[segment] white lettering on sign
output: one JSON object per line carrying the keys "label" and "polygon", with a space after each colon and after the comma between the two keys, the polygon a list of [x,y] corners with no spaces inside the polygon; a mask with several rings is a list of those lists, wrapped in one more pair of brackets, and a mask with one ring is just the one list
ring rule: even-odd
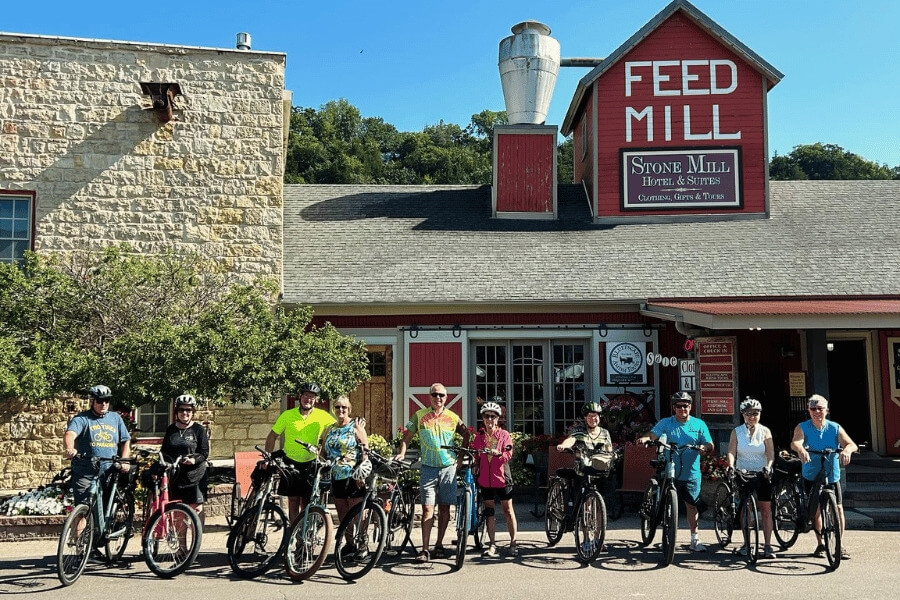
{"label": "white lettering on sign", "polygon": [[[697,133],[691,132],[691,105],[683,105],[684,126],[683,131],[683,140],[736,140],[741,139],[741,131],[730,133],[721,131],[719,112],[719,105],[715,103],[712,107],[712,115],[713,127],[711,131]],[[646,141],[650,142],[654,140],[653,106],[648,106],[640,111],[630,106],[626,109],[626,142],[633,142],[633,121],[646,121]],[[665,129],[664,136],[666,141],[670,141],[672,137],[671,130],[671,107],[667,105],[664,108],[664,123]]]}
{"label": "white lettering on sign", "polygon": [[630,107],[626,107],[626,142],[632,142],[632,131],[631,127],[632,117],[639,121],[647,117],[647,141],[653,141],[653,110],[652,106],[648,106],[643,111],[639,112]]}
{"label": "white lettering on sign", "polygon": [[[625,96],[631,98],[634,85],[644,80],[639,71],[651,69],[653,95],[657,97],[662,96],[697,95],[725,95],[733,93],[736,89],[738,81],[736,64],[732,61],[726,59],[694,60],[629,61],[625,63]],[[696,87],[691,87],[692,82],[699,81],[699,76],[696,71],[692,72],[690,68],[708,66],[710,82],[710,88]],[[720,87],[718,82],[726,79],[719,77],[719,72],[723,67],[728,69],[728,86]],[[663,84],[671,81],[673,75],[681,78],[681,85],[677,87],[667,87]]]}

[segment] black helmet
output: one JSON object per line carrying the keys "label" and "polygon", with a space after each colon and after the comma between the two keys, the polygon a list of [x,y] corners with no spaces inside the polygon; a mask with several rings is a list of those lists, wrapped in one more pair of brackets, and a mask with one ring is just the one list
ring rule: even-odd
{"label": "black helmet", "polygon": [[582,405],[581,412],[582,417],[583,417],[590,413],[597,413],[599,416],[602,412],[602,408],[601,404],[597,401],[589,401]]}
{"label": "black helmet", "polygon": [[690,394],[684,391],[679,391],[681,392],[677,392],[670,397],[670,403],[674,404],[677,402],[685,402],[692,403],[693,399]]}
{"label": "black helmet", "polygon": [[308,382],[301,385],[299,389],[299,395],[303,395],[305,393],[311,393],[317,396],[319,395],[321,391],[319,386],[317,384]]}
{"label": "black helmet", "polygon": [[188,394],[184,394],[177,397],[174,402],[174,408],[176,409],[180,406],[189,406],[196,411],[197,407],[197,403],[195,399],[192,395]]}
{"label": "black helmet", "polygon": [[102,385],[95,385],[88,390],[88,393],[91,398],[101,400],[107,400],[111,399],[112,395],[111,389],[106,386]]}

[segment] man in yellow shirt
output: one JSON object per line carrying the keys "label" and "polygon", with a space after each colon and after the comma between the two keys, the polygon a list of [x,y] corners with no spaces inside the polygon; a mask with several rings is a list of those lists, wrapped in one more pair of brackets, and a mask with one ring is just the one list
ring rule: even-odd
{"label": "man in yellow shirt", "polygon": [[335,418],[328,412],[314,407],[321,391],[316,383],[305,383],[300,388],[299,404],[296,408],[285,411],[278,418],[266,440],[265,447],[266,452],[272,452],[279,437],[284,433],[284,445],[285,461],[294,467],[298,474],[293,477],[285,478],[279,483],[278,494],[288,496],[289,518],[293,522],[310,498],[315,466],[315,453],[310,452],[295,441],[298,439],[313,445],[317,444],[322,433],[327,427],[335,422]]}

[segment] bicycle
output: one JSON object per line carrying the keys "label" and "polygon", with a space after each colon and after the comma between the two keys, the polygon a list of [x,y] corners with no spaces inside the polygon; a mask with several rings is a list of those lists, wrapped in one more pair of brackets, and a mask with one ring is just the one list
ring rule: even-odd
{"label": "bicycle", "polygon": [[615,462],[620,454],[615,452],[610,460],[608,451],[593,451],[577,446],[573,448],[566,448],[565,452],[576,455],[575,468],[557,469],[556,474],[550,478],[545,511],[545,533],[551,547],[558,543],[566,531],[574,531],[576,546],[576,553],[580,561],[587,564],[596,559],[602,550],[607,527],[607,516],[606,505],[600,490],[607,479]]}
{"label": "bicycle", "polygon": [[[445,445],[440,447],[450,451],[457,455],[462,454],[461,467],[457,474],[456,532],[457,538],[454,565],[453,571],[461,569],[464,561],[467,545],[468,536],[472,535],[475,548],[480,550],[484,545],[484,538],[486,531],[486,518],[478,487],[475,482],[472,470],[472,465],[477,454],[492,455],[492,449],[481,449],[465,448],[454,445]],[[503,451],[510,451],[513,446],[506,446]]]}
{"label": "bicycle", "polygon": [[808,453],[818,455],[821,461],[820,468],[807,494],[800,471],[781,480],[773,491],[773,506],[774,534],[783,550],[792,547],[800,533],[807,533],[815,528],[813,522],[817,509],[821,507],[821,528],[820,533],[829,567],[834,571],[840,566],[842,538],[837,501],[833,486],[840,482],[829,482],[826,470],[828,458],[833,454],[839,453],[841,449],[826,449],[822,451],[807,449]]}
{"label": "bicycle", "polygon": [[[142,481],[150,493],[144,504],[144,522],[142,532],[142,551],[146,563],[151,571],[158,576],[165,578],[171,578],[184,572],[196,559],[202,540],[202,526],[196,511],[188,504],[178,501],[170,501],[169,492],[169,480],[174,479],[183,461],[190,456],[196,459],[199,455],[183,455],[171,462],[167,461],[161,451],[156,451],[158,462],[144,473]],[[154,452],[138,451],[144,456],[152,456]]]}
{"label": "bicycle", "polygon": [[378,488],[380,494],[390,492],[386,501],[387,515],[387,538],[385,543],[384,554],[400,557],[408,544],[415,556],[415,546],[411,539],[415,516],[416,499],[419,495],[416,480],[408,475],[412,470],[409,462],[398,463],[394,461],[387,466],[394,472],[390,475],[382,478]]}
{"label": "bicycle", "polygon": [[740,519],[744,545],[747,551],[747,559],[750,564],[756,564],[759,554],[759,531],[760,527],[757,509],[757,499],[756,492],[749,487],[751,483],[759,473],[743,470],[738,470],[731,474],[727,481],[720,483],[716,489],[714,512],[714,527],[717,538],[722,548],[726,547],[730,543],[735,523]]}
{"label": "bicycle", "polygon": [[653,541],[657,527],[662,526],[662,541],[661,545],[664,565],[669,565],[673,562],[677,534],[678,516],[678,499],[675,483],[676,476],[675,457],[679,458],[678,463],[681,464],[680,455],[686,449],[701,451],[702,445],[668,443],[662,438],[648,443],[657,447],[658,455],[650,462],[656,469],[656,474],[650,481],[643,497],[639,511],[641,526],[642,543],[645,547]]}
{"label": "bicycle", "polygon": [[227,551],[229,562],[233,570],[239,577],[254,578],[266,572],[287,547],[288,521],[283,509],[275,498],[275,485],[278,478],[286,476],[287,465],[279,458],[256,446],[262,457],[251,475],[251,485],[245,498],[238,503],[241,512],[234,521],[227,539]]}
{"label": "bicycle", "polygon": [[[134,468],[124,474],[118,469],[119,465],[133,462],[129,459],[92,457],[90,461],[94,470],[98,471],[101,464],[107,462],[112,463],[111,467],[92,478],[88,492],[88,502],[76,505],[65,521],[60,536],[57,554],[57,573],[60,581],[65,587],[73,584],[83,573],[92,550],[102,546],[109,564],[121,558],[133,531],[134,505]],[[72,460],[88,458],[85,454],[77,454]],[[125,485],[120,485],[120,473],[125,476]]]}
{"label": "bicycle", "polygon": [[293,580],[302,581],[312,576],[323,563],[328,553],[328,548],[332,535],[333,524],[331,514],[327,507],[331,483],[329,474],[332,462],[321,459],[318,454],[320,448],[296,439],[297,443],[316,455],[316,466],[311,495],[303,510],[291,526],[287,539],[287,545],[285,553],[285,567],[288,574]]}

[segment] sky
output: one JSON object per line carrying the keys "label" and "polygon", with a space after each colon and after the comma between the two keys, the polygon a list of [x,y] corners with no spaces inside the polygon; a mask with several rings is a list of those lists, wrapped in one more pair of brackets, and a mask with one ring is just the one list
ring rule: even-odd
{"label": "sky", "polygon": [[[237,31],[251,33],[253,49],[287,53],[286,88],[292,91],[294,106],[318,107],[331,100],[345,98],[366,117],[380,117],[402,131],[416,131],[440,121],[466,126],[476,112],[505,109],[497,63],[499,43],[517,22],[536,19],[548,25],[561,45],[561,57],[606,57],[668,4],[665,0],[571,0],[566,3],[524,0],[436,2],[413,0],[303,2],[207,0],[156,3],[97,0],[85,2],[38,0],[30,2],[5,2],[0,17],[0,31],[7,32],[233,48]],[[896,0],[695,0],[696,7],[785,75],[768,94],[769,151],[787,155],[797,144],[834,143],[871,161],[900,166],[900,46],[896,34],[900,5]],[[587,68],[561,68],[546,124],[561,125],[577,85]]]}

